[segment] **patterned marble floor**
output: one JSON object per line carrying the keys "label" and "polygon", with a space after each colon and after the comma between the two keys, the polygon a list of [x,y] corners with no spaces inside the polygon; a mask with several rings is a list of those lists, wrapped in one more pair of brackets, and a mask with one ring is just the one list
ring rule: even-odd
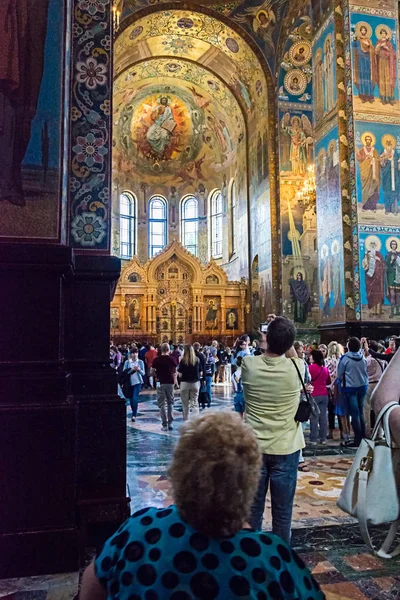
{"label": "patterned marble floor", "polygon": [[[337,508],[336,501],[355,451],[340,448],[339,440],[334,440],[328,446],[308,447],[304,453],[310,473],[299,473],[293,516],[293,546],[302,556],[325,592],[327,600],[400,600],[400,559],[385,561],[369,554],[361,539],[357,524]],[[137,422],[133,424],[130,419],[130,408],[127,409],[127,431],[128,451],[127,474],[128,493],[132,499],[131,507],[133,512],[144,506],[168,506],[171,502],[170,488],[167,477],[167,471],[173,450],[179,436],[179,429],[182,422],[181,405],[178,392],[176,398],[174,432],[162,432],[155,396],[153,392],[143,392],[141,398]],[[0,598],[19,600],[74,600],[78,590],[78,573],[8,580],[0,580]],[[232,410],[232,400],[229,389],[217,385],[213,390],[214,396],[212,410]],[[267,530],[270,526],[270,504],[267,500],[263,525]],[[378,530],[375,535],[381,536],[382,532]]]}

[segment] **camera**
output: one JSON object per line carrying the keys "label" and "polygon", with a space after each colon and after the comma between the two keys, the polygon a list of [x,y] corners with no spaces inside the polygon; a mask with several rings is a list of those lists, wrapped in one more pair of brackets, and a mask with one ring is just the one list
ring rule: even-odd
{"label": "camera", "polygon": [[269,323],[267,322],[263,322],[265,323],[261,323],[259,327],[260,331],[260,332],[265,333],[267,332]]}

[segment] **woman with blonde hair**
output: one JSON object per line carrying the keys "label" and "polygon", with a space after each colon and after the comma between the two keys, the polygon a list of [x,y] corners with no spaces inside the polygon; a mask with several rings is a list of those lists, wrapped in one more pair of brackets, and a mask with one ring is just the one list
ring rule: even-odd
{"label": "woman with blonde hair", "polygon": [[238,598],[321,600],[326,598],[306,566],[285,541],[271,533],[254,531],[247,524],[260,475],[261,459],[259,447],[253,431],[233,412],[206,413],[183,425],[169,473],[174,504],[168,508],[144,508],[133,514],[105,544],[101,552],[84,572],[79,600],[104,600],[117,597],[121,600],[137,598],[224,600]]}
{"label": "woman with blonde hair", "polygon": [[199,395],[201,371],[200,361],[196,355],[192,345],[186,345],[184,349],[184,353],[177,370],[180,381],[181,400],[182,402],[183,420],[186,421],[189,417],[190,412],[194,415],[199,413],[198,396]]}
{"label": "woman with blonde hair", "polygon": [[[337,412],[336,411],[336,404],[340,402],[338,397],[339,393],[339,386],[335,383],[337,378],[337,369],[340,358],[343,353],[340,345],[335,341],[331,341],[328,346],[325,363],[328,369],[331,379],[331,385],[329,388],[329,393],[328,414],[329,430],[328,439],[334,439],[335,421],[335,415],[339,416],[338,417],[339,426],[342,436],[344,432],[348,439],[350,428],[348,417]],[[344,406],[339,411],[344,412]]]}

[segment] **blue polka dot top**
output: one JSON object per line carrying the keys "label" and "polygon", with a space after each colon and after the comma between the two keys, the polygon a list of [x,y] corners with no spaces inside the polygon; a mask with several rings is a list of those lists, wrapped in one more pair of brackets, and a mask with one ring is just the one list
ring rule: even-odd
{"label": "blue polka dot top", "polygon": [[210,538],[198,532],[182,520],[175,505],[167,509],[145,508],[133,514],[107,542],[95,561],[95,572],[100,581],[106,586],[108,599],[129,600],[189,600],[193,599],[208,600],[246,599],[265,600],[322,600],[326,598],[301,559],[277,536],[244,529],[232,537],[220,539]]}

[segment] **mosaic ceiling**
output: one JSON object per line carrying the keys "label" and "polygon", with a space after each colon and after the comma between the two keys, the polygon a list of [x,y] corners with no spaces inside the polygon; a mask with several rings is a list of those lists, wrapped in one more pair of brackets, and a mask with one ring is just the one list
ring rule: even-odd
{"label": "mosaic ceiling", "polygon": [[267,109],[267,90],[265,77],[259,61],[252,50],[240,36],[224,23],[210,16],[183,10],[170,10],[157,12],[141,18],[131,24],[122,31],[115,41],[115,72],[117,76],[129,66],[153,57],[167,56],[173,59],[183,58],[195,62],[213,72],[232,89],[247,114],[265,113]]}
{"label": "mosaic ceiling", "polygon": [[[246,31],[260,48],[273,70],[275,66],[276,47],[278,42],[280,28],[286,8],[289,3],[288,0],[241,0],[227,1],[221,0],[218,2],[211,0],[202,0],[199,4],[210,8],[214,11],[227,17]],[[122,17],[125,18],[145,7],[164,3],[168,0],[124,0],[120,2],[123,6]]]}
{"label": "mosaic ceiling", "polygon": [[131,23],[123,24],[114,44],[114,149],[113,153],[114,171],[120,177],[125,177],[155,185],[196,185],[226,177],[237,170],[239,153],[243,157],[246,136],[252,137],[268,114],[266,79],[259,60],[253,50],[234,30],[218,19],[202,13],[185,10],[162,10],[141,17]]}
{"label": "mosaic ceiling", "polygon": [[234,96],[220,80],[198,65],[179,59],[164,58],[145,61],[130,68],[117,77],[114,87],[115,143],[113,157],[116,173],[135,174],[150,183],[157,183],[161,176],[164,183],[170,180],[183,183],[208,180],[210,170],[216,174],[230,167],[236,158],[236,148],[243,140],[245,135],[244,122],[241,110]]}

